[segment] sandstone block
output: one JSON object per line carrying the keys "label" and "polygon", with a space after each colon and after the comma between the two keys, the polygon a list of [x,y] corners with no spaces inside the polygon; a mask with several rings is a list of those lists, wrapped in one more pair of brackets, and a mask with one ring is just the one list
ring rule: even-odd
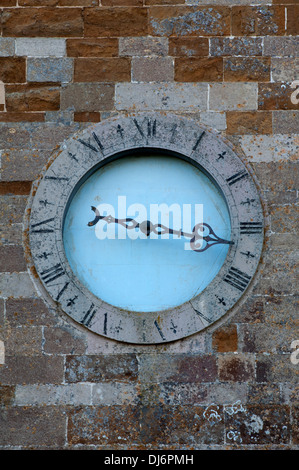
{"label": "sandstone block", "polygon": [[210,92],[209,109],[217,111],[226,111],[235,110],[244,111],[257,109],[257,83],[225,83],[224,84],[216,83],[210,85]]}
{"label": "sandstone block", "polygon": [[148,57],[144,58],[140,57],[136,58],[136,57],[132,59],[132,82],[152,82],[154,81],[159,82],[168,81],[172,81],[174,76],[174,71],[173,60],[168,57]]}

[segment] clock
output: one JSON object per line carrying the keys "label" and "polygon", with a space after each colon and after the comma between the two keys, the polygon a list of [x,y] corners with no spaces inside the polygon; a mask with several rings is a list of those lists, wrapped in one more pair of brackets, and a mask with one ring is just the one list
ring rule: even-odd
{"label": "clock", "polygon": [[191,119],[175,115],[158,113],[140,113],[109,119],[88,128],[64,142],[54,154],[38,181],[34,184],[29,204],[30,214],[26,225],[32,265],[36,272],[42,289],[58,309],[76,322],[94,333],[111,339],[133,344],[154,344],[174,341],[194,334],[207,328],[224,317],[240,299],[248,288],[257,270],[262,250],[264,226],[262,205],[253,177],[233,148],[216,133]]}

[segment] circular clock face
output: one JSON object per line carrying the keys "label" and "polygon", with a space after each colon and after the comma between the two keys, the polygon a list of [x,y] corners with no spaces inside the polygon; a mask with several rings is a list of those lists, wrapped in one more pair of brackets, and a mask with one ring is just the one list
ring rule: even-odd
{"label": "circular clock face", "polygon": [[222,318],[238,301],[250,284],[259,263],[263,242],[263,213],[258,193],[248,169],[228,144],[211,131],[186,118],[153,113],[135,115],[108,120],[86,129],[63,144],[33,188],[28,226],[32,262],[46,291],[58,307],[70,317],[93,332],[120,341],[145,344],[173,341],[197,333]]}
{"label": "circular clock face", "polygon": [[[220,240],[230,240],[230,218],[226,202],[219,189],[200,169],[182,159],[159,153],[146,155],[144,151],[140,155],[123,157],[99,168],[79,188],[71,202],[65,217],[63,236],[66,255],[72,270],[84,285],[98,297],[112,305],[128,310],[145,312],[166,310],[182,304],[198,295],[216,276],[224,262],[230,245],[228,241],[220,244]],[[218,243],[208,249],[204,236],[210,233],[208,226],[219,236]],[[90,208],[94,206],[103,218],[93,225],[88,224],[94,218]],[[198,241],[193,245],[190,241],[196,237]],[[208,225],[203,227],[203,221]]]}

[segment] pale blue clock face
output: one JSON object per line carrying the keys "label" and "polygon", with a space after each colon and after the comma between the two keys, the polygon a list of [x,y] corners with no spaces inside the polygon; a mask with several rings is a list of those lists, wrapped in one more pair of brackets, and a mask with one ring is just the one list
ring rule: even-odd
{"label": "pale blue clock face", "polygon": [[[178,306],[198,295],[216,276],[224,262],[229,248],[229,243],[218,243],[203,251],[196,251],[192,248],[202,249],[206,242],[199,239],[196,245],[191,246],[194,226],[203,222],[209,225],[217,236],[229,242],[231,229],[228,209],[223,196],[215,184],[199,169],[186,161],[173,156],[153,154],[122,157],[96,170],[80,187],[71,201],[65,218],[63,236],[66,256],[73,272],[86,288],[103,301],[122,309],[140,312],[160,311]],[[159,234],[159,228],[146,235],[146,220],[156,227],[160,223],[165,227],[178,231],[174,233]],[[97,221],[96,213],[106,217]],[[93,225],[87,225],[92,221],[96,221]],[[143,223],[135,228],[129,227]]]}

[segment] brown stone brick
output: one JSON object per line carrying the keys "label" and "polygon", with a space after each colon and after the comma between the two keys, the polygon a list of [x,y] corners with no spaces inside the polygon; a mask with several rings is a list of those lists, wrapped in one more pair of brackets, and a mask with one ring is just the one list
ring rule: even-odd
{"label": "brown stone brick", "polygon": [[177,57],[194,57],[209,56],[209,43],[208,38],[204,38],[188,37],[190,38],[179,37],[177,38],[173,37],[169,39],[169,55]]}
{"label": "brown stone brick", "polygon": [[137,7],[119,7],[117,8],[108,8],[102,9],[86,8],[83,13],[84,19],[84,36],[88,37],[101,36],[113,37],[122,36],[146,36],[148,33],[148,29],[147,10]]}
{"label": "brown stone brick", "polygon": [[81,354],[85,352],[85,346],[84,341],[71,334],[71,332],[61,327],[57,328],[48,327],[44,329],[44,350],[46,354]]}
{"label": "brown stone brick", "polygon": [[18,246],[11,246],[8,245],[4,246],[0,246],[0,272],[24,272],[27,268],[24,256],[24,252],[22,247]]}
{"label": "brown stone brick", "polygon": [[252,81],[260,81],[258,82],[270,81],[270,58],[252,57],[229,57],[231,58],[224,57],[224,81],[241,81],[245,82]]}
{"label": "brown stone brick", "polygon": [[39,7],[41,6],[46,7],[57,7],[55,6],[61,7],[65,6],[70,7],[80,7],[97,6],[99,1],[95,0],[41,0],[27,0],[19,0],[18,3],[19,6],[25,6],[30,7],[34,6]]}
{"label": "brown stone brick", "polygon": [[13,403],[15,392],[15,387],[13,386],[0,386],[0,407],[7,406],[11,405]]}
{"label": "brown stone brick", "polygon": [[174,74],[173,59],[169,57],[136,57],[132,59],[132,81],[147,82],[153,82],[172,81]]}
{"label": "brown stone brick", "polygon": [[23,113],[15,112],[2,112],[4,113],[0,113],[0,122],[43,122],[45,118],[45,116],[43,112],[38,112],[40,113],[34,112]]}
{"label": "brown stone brick", "polygon": [[235,56],[263,56],[263,38],[259,37],[240,37],[218,37],[210,38],[210,52],[211,56],[228,56],[230,57]]}
{"label": "brown stone brick", "polygon": [[150,34],[154,35],[163,36],[221,36],[230,34],[230,9],[224,6],[216,7],[209,7],[205,6],[201,7],[173,6],[154,6],[149,9]]}
{"label": "brown stone brick", "polygon": [[0,418],[1,422],[0,433],[0,446],[23,446],[27,448],[39,446],[50,449],[63,448],[65,440],[66,424],[66,417],[63,411],[58,408],[52,407],[11,407],[5,410],[2,408]]}
{"label": "brown stone brick", "polygon": [[101,0],[101,5],[104,6],[143,6],[143,0]]}
{"label": "brown stone brick", "polygon": [[89,406],[72,409],[68,413],[68,437],[70,445],[83,444],[88,445],[95,444],[102,445],[104,441],[106,445],[116,444],[118,445],[123,444],[127,445],[130,442],[138,442],[140,431],[140,408],[135,406],[114,405],[112,406]]}
{"label": "brown stone brick", "polygon": [[66,40],[67,54],[70,57],[118,57],[118,38],[84,38],[82,39],[70,39]]}
{"label": "brown stone brick", "polygon": [[3,195],[27,195],[30,193],[31,189],[31,182],[23,181],[15,181],[11,182],[1,181],[0,184],[0,194]]}
{"label": "brown stone brick", "polygon": [[75,112],[74,115],[74,121],[77,122],[100,122],[101,120],[101,116],[99,112]]}
{"label": "brown stone brick", "polygon": [[292,5],[288,5],[287,8],[287,29],[286,34],[289,35],[299,35],[299,23],[298,19],[299,15],[299,6],[298,4],[294,4]]}
{"label": "brown stone brick", "polygon": [[257,36],[270,35],[276,36],[277,35],[285,35],[285,12],[283,6],[272,6],[267,5],[265,6],[232,6],[232,34],[236,36],[249,35]]}
{"label": "brown stone brick", "polygon": [[254,365],[252,360],[246,356],[234,355],[227,354],[219,357],[218,361],[219,373],[219,379],[223,381],[231,381],[235,382],[252,381],[254,378]]}
{"label": "brown stone brick", "polygon": [[147,5],[183,5],[185,4],[184,0],[144,0],[144,4]]}
{"label": "brown stone brick", "polygon": [[4,10],[2,14],[2,26],[3,36],[32,37],[36,36],[41,37],[71,37],[69,36],[79,37],[83,35],[83,26],[82,13],[80,8],[19,8]]}
{"label": "brown stone brick", "polygon": [[158,405],[142,406],[140,429],[140,438],[142,443],[156,446],[156,448],[164,448],[165,445],[170,447],[176,446],[187,446],[188,449],[193,448],[194,444],[200,442],[201,445],[223,444],[224,438],[224,424],[222,406],[212,405],[210,409],[206,407],[193,405],[185,406],[166,406],[159,403]]}
{"label": "brown stone brick", "polygon": [[3,385],[26,384],[49,383],[53,384],[62,382],[64,377],[64,360],[62,356],[43,356],[42,354],[38,356],[6,356],[5,365],[0,368],[0,383]]}
{"label": "brown stone brick", "polygon": [[76,58],[74,65],[74,82],[112,82],[131,81],[131,60],[128,58]]}
{"label": "brown stone brick", "polygon": [[290,83],[274,82],[276,83],[260,83],[258,91],[258,109],[265,110],[287,110],[298,109],[298,105],[291,102],[291,95],[294,91],[294,89],[290,87]]}
{"label": "brown stone brick", "polygon": [[0,7],[12,7],[16,6],[17,0],[0,0]]}
{"label": "brown stone brick", "polygon": [[61,94],[61,109],[65,110],[69,108],[73,109],[78,112],[109,111],[113,109],[114,91],[114,85],[106,83],[72,83],[63,87]]}
{"label": "brown stone brick", "polygon": [[70,383],[83,382],[115,381],[128,382],[137,380],[138,368],[138,363],[135,354],[115,354],[111,355],[68,356],[66,360],[65,380]]}
{"label": "brown stone brick", "polygon": [[185,58],[180,58],[175,60],[175,81],[186,82],[197,82],[201,81],[205,82],[212,81],[223,81],[223,58]]}
{"label": "brown stone brick", "polygon": [[7,111],[12,112],[37,111],[51,111],[59,110],[60,104],[60,88],[56,85],[34,83],[30,83],[30,85],[10,85],[6,86],[6,107]]}
{"label": "brown stone brick", "polygon": [[285,444],[289,443],[290,437],[290,411],[288,406],[266,405],[268,406],[258,405],[248,405],[246,408],[246,412],[242,417],[242,413],[231,414],[227,414],[226,427],[227,436],[232,432],[239,437],[239,442],[242,442],[243,445],[256,444],[264,445],[268,444]]}
{"label": "brown stone brick", "polygon": [[237,351],[238,347],[238,335],[236,325],[231,325],[224,327],[220,328],[213,334],[212,341],[213,349],[217,352],[228,352]]}
{"label": "brown stone brick", "polygon": [[40,325],[47,326],[53,325],[55,322],[54,316],[51,314],[43,301],[39,299],[28,299],[24,298],[20,299],[13,299],[11,298],[6,300],[6,319],[10,325],[16,327],[21,325],[28,326]]}
{"label": "brown stone brick", "polygon": [[267,111],[253,112],[241,112],[229,111],[226,113],[227,121],[227,134],[271,134],[272,132],[272,113]]}
{"label": "brown stone brick", "polygon": [[22,83],[26,82],[26,62],[25,58],[19,57],[0,57],[0,80],[6,83]]}

